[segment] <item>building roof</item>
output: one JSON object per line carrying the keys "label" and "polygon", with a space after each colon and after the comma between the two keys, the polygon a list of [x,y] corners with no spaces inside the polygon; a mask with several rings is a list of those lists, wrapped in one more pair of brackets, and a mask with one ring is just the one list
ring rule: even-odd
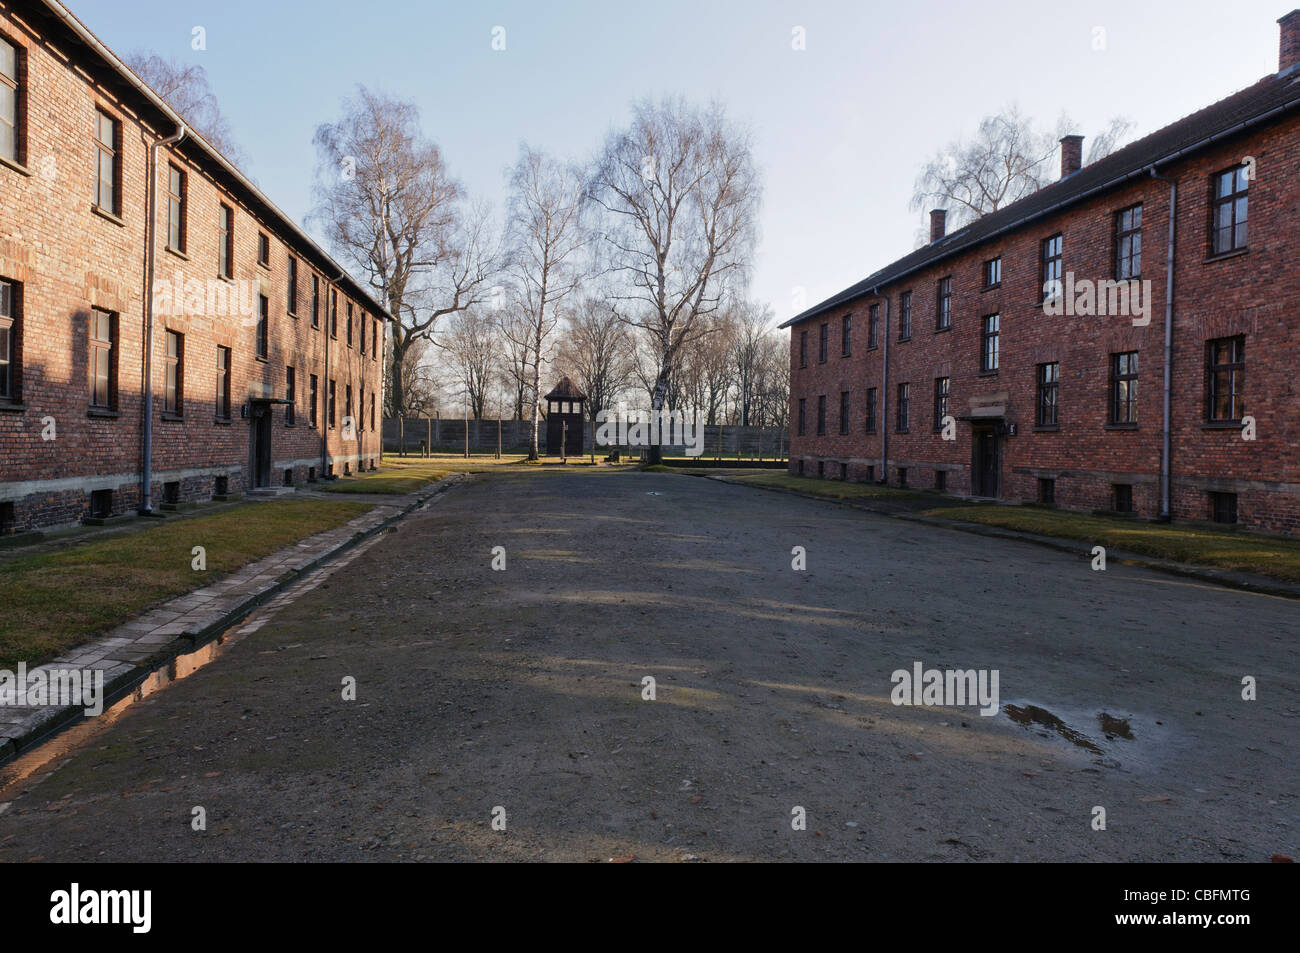
{"label": "building roof", "polygon": [[562,400],[586,400],[587,396],[581,389],[576,386],[568,376],[563,376],[552,391],[546,395],[544,399],[549,400],[555,399]]}
{"label": "building roof", "polygon": [[1300,67],[1266,77],[1247,88],[1163,128],[1014,203],[982,217],[940,239],[926,245],[783,323],[783,329],[826,313],[851,300],[1010,231],[1146,174],[1151,170],[1300,106]]}
{"label": "building roof", "polygon": [[95,78],[137,105],[143,105],[166,123],[184,125],[186,134],[181,146],[192,142],[201,153],[205,169],[266,220],[294,239],[300,252],[311,261],[327,280],[337,282],[378,316],[392,320],[387,308],[372,296],[372,290],[358,281],[309,236],[218,150],[205,139],[155,91],[150,87],[61,3],[56,0],[37,0],[32,4],[45,18],[42,25],[59,24],[61,37],[82,48],[86,56],[103,64]]}

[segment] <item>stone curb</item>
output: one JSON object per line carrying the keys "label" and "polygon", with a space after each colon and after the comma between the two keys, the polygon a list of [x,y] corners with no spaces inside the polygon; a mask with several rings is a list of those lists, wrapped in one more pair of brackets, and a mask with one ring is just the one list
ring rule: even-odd
{"label": "stone curb", "polygon": [[[707,478],[719,482],[782,493],[826,503],[841,505],[875,514],[983,536],[1030,543],[1091,559],[1091,546],[1078,541],[1023,532],[945,518],[896,511],[854,500],[840,500],[792,489],[754,484],[715,475]],[[1193,579],[1218,586],[1254,593],[1300,600],[1300,585],[1255,574],[1199,566],[1107,548],[1107,561],[1144,568]]]}
{"label": "stone curb", "polygon": [[[345,539],[298,568],[285,572],[269,587],[251,594],[214,621],[192,631],[185,631],[169,642],[159,645],[158,650],[140,663],[123,663],[105,672],[103,704],[105,710],[130,694],[155,673],[172,666],[176,658],[190,653],[216,640],[224,632],[300,580],[365,541],[385,531],[417,509],[427,504],[467,478],[467,474],[454,473],[435,483],[429,491],[423,492],[386,519]],[[0,727],[0,767],[44,744],[70,726],[85,719],[82,707],[64,706],[39,709],[25,724]]]}

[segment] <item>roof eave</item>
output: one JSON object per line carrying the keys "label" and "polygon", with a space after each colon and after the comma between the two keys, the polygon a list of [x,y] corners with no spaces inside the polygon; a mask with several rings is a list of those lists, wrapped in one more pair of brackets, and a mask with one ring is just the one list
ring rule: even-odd
{"label": "roof eave", "polygon": [[[379,316],[391,321],[393,317],[350,273],[322,248],[223,155],[200,135],[195,133],[188,137],[242,187],[250,193],[274,215],[294,236],[314,253],[346,277],[354,292],[369,303]],[[87,28],[58,0],[40,0],[44,5],[72,32],[170,121],[193,132],[192,127],[110,49]]]}
{"label": "roof eave", "polygon": [[858,293],[845,298],[841,297],[862,282],[856,283],[780,325],[777,329],[784,329],[820,316],[841,306],[876,293],[881,286],[894,283],[922,269],[931,267],[952,257],[1039,219],[1049,216],[1101,193],[1118,187],[1135,178],[1148,175],[1151,171],[1300,106],[1299,97],[1159,158],[1078,194],[1069,196],[1038,211],[1015,220],[973,241],[968,245],[960,245],[937,257],[895,274],[888,274],[890,265],[864,280],[876,279]]}

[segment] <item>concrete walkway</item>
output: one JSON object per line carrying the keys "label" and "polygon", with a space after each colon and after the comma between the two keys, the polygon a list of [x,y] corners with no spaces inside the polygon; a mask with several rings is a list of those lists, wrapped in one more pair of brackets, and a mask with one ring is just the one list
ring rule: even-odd
{"label": "concrete walkway", "polygon": [[[34,673],[61,674],[74,670],[80,673],[80,685],[90,686],[101,672],[105,707],[128,694],[155,670],[217,638],[226,629],[312,571],[369,538],[458,482],[464,474],[456,474],[411,494],[360,498],[376,504],[371,510],[341,526],[314,535],[249,564],[211,584],[168,601],[49,662],[28,670],[29,685]],[[40,744],[84,715],[83,705],[19,705],[0,694],[0,765]]]}

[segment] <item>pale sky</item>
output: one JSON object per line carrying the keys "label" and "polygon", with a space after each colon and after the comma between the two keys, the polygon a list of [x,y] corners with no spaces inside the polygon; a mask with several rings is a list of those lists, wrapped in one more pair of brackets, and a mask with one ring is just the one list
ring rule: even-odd
{"label": "pale sky", "polygon": [[[203,66],[262,189],[300,224],[310,208],[314,126],[338,115],[340,100],[359,82],[418,103],[427,135],[438,142],[454,175],[500,210],[505,203],[505,170],[523,139],[565,158],[587,159],[637,99],[679,92],[700,103],[716,98],[752,129],[764,183],[762,230],[750,292],[784,320],[796,312],[792,289],[803,288],[810,306],[911,250],[921,221],[907,206],[917,170],[940,146],[975,129],[981,117],[1013,102],[1048,129],[1067,112],[1086,136],[1103,130],[1113,115],[1133,119],[1137,138],[1277,71],[1278,18],[1292,9],[1285,2],[1182,0],[1071,3],[1015,2],[917,2],[905,3],[670,0],[631,4],[600,2],[357,2],[277,0],[65,0],[72,11],[120,55],[139,48]],[[191,50],[193,27],[206,29],[207,50]],[[492,50],[492,30],[505,27],[506,50]],[[794,28],[805,30],[806,50],[791,49]]]}

